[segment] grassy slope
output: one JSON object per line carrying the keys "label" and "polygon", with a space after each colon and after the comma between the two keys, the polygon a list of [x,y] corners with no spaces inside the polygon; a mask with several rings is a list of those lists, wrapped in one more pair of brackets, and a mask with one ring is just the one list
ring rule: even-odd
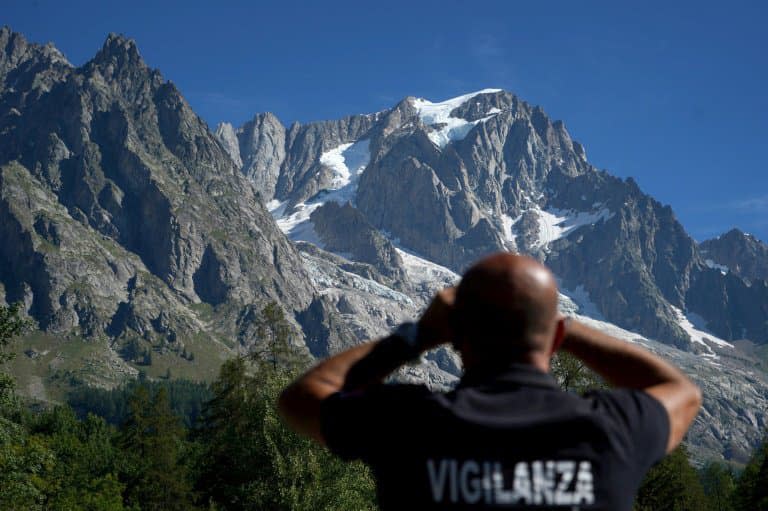
{"label": "grassy slope", "polygon": [[73,388],[83,384],[111,388],[133,377],[140,371],[144,371],[151,380],[165,378],[169,371],[172,378],[182,378],[194,381],[211,381],[215,378],[222,363],[232,355],[232,351],[221,344],[212,342],[208,336],[201,334],[186,340],[185,344],[188,353],[194,353],[194,360],[186,360],[173,351],[152,348],[152,366],[126,362],[110,348],[107,339],[87,340],[75,335],[59,337],[39,331],[35,331],[16,341],[12,347],[17,356],[7,364],[7,371],[16,378],[19,393],[39,401],[58,403],[65,401],[67,393]]}

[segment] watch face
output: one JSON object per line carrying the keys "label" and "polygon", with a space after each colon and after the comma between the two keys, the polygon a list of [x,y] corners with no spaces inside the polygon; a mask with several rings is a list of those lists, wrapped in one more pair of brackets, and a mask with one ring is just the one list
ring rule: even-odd
{"label": "watch face", "polygon": [[410,322],[401,324],[397,329],[396,332],[397,335],[407,341],[410,345],[415,346],[417,339],[418,327],[416,323]]}

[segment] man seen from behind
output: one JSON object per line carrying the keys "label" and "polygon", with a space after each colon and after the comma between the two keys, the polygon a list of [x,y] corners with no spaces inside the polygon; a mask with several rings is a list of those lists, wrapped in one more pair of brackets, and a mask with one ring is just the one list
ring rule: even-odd
{"label": "man seen from behind", "polygon": [[[316,440],[344,459],[360,459],[370,465],[376,478],[381,510],[416,509],[484,510],[497,509],[569,509],[629,511],[640,483],[648,469],[679,444],[701,406],[701,392],[681,371],[646,350],[560,316],[557,310],[557,286],[549,270],[531,258],[499,252],[482,260],[467,271],[457,288],[440,291],[417,323],[405,323],[386,338],[356,346],[321,362],[284,390],[279,402],[281,414],[293,429]],[[422,385],[384,385],[385,378],[403,364],[418,360],[422,353],[447,342],[461,354],[465,372],[455,390],[446,393],[432,392]],[[561,390],[549,372],[552,355],[559,349],[570,352],[614,387],[581,396]]]}

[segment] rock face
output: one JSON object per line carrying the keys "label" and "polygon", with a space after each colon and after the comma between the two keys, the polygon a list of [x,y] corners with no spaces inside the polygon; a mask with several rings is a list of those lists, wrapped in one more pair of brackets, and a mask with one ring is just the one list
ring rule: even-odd
{"label": "rock face", "polygon": [[242,170],[255,184],[265,201],[271,200],[274,194],[281,167],[285,159],[286,130],[274,115],[268,113],[256,115],[253,120],[238,130],[238,138],[243,164]]}
{"label": "rock face", "polygon": [[744,233],[737,229],[733,229],[718,238],[701,242],[700,248],[705,261],[708,266],[726,273],[730,272],[749,281],[758,280],[768,281],[768,245],[749,234]]}
{"label": "rock face", "polygon": [[[562,121],[551,121],[541,108],[529,105],[507,91],[487,90],[438,103],[410,97],[386,112],[288,128],[283,144],[278,175],[276,164],[242,168],[278,207],[272,211],[291,239],[309,241],[374,266],[390,276],[398,260],[385,263],[362,249],[360,236],[373,240],[375,229],[397,245],[458,273],[482,255],[507,248],[532,255],[552,266],[566,289],[580,291],[606,320],[683,349],[710,352],[708,345],[696,342],[682,325],[695,313],[712,332],[727,340],[741,339],[741,331],[758,343],[768,342],[764,299],[760,290],[731,282],[712,267],[706,255],[679,223],[671,209],[642,192],[632,178],[623,181],[589,165],[583,147],[571,139]],[[238,130],[240,140],[270,140],[268,154],[281,154],[272,142],[280,139],[269,134],[281,131],[273,122],[259,124],[258,119],[274,118],[265,113]],[[755,257],[739,266],[751,275],[763,267]],[[759,303],[738,311],[725,305],[742,302],[742,297]],[[260,150],[241,142],[241,155],[264,153]],[[262,185],[262,181],[277,182],[276,189]],[[340,227],[355,218],[353,230]],[[354,148],[367,150],[362,160]],[[349,167],[349,163],[363,161],[362,167]],[[348,204],[342,207],[328,207],[328,203]]]}
{"label": "rock face", "polygon": [[719,237],[702,243],[698,246],[709,270],[700,272],[692,281],[688,308],[709,320],[707,325],[712,332],[725,339],[748,339],[763,342],[768,335],[768,277],[768,246],[753,236],[734,229]]}
{"label": "rock face", "polygon": [[[53,48],[30,44],[5,27],[0,32],[0,237],[0,274],[5,302],[23,301],[41,329],[60,336],[111,339],[103,348],[119,350],[132,339],[139,339],[148,349],[182,351],[184,341],[202,336],[217,344],[219,338],[234,339],[233,350],[247,350],[257,339],[243,321],[268,302],[279,302],[291,320],[312,306],[316,291],[310,283],[299,254],[278,229],[252,185],[227,152],[236,142],[229,136],[230,146],[225,148],[194,113],[174,85],[144,63],[133,41],[111,34],[98,54],[79,69],[72,66]],[[297,340],[302,336],[295,321]],[[212,315],[199,314],[212,309]]]}
{"label": "rock face", "polygon": [[220,123],[217,127],[215,133],[216,137],[220,140],[225,149],[230,156],[237,167],[242,169],[243,163],[240,154],[239,143],[233,126],[229,123]]}
{"label": "rock face", "polygon": [[350,204],[339,205],[334,202],[328,202],[313,212],[310,217],[316,231],[324,243],[326,249],[333,252],[349,254],[349,259],[369,264],[376,268],[381,274],[397,281],[404,281],[406,277],[402,267],[403,262],[392,243],[366,220],[362,213]]}

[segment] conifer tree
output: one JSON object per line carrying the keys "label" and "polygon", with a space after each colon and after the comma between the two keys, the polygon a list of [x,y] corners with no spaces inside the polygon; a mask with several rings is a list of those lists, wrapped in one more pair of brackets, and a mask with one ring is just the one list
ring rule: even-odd
{"label": "conifer tree", "polygon": [[124,459],[122,470],[122,478],[126,488],[125,495],[127,504],[137,506],[146,511],[165,510],[169,511],[193,509],[189,469],[184,460],[187,449],[184,439],[185,431],[179,419],[171,410],[166,391],[161,387],[152,397],[145,386],[138,386],[129,403],[129,415],[122,428],[119,443]]}
{"label": "conifer tree", "polygon": [[648,472],[639,490],[635,505],[635,511],[695,511],[708,509],[708,502],[696,472],[689,462],[687,449],[682,444]]}
{"label": "conifer tree", "polygon": [[563,390],[581,394],[588,391],[607,387],[606,383],[593,371],[577,358],[569,353],[564,351],[560,351],[552,358],[551,371]]}
{"label": "conifer tree", "polygon": [[274,372],[279,369],[296,372],[307,365],[310,361],[309,356],[301,353],[292,343],[292,329],[281,306],[277,302],[271,301],[262,309],[257,331],[259,338],[256,348],[252,351],[251,356],[255,361],[261,360],[269,364]]}
{"label": "conifer tree", "polygon": [[735,495],[735,509],[739,511],[768,511],[768,436],[767,434],[759,448],[754,453],[738,479]]}
{"label": "conifer tree", "polygon": [[0,416],[5,416],[9,419],[11,414],[18,420],[19,407],[15,394],[15,385],[12,377],[1,370],[3,365],[14,358],[15,354],[10,348],[10,344],[17,336],[21,335],[30,328],[30,322],[21,316],[21,303],[16,303],[9,306],[0,306]]}
{"label": "conifer tree", "polygon": [[203,503],[212,503],[226,510],[300,510],[375,509],[374,485],[367,468],[359,464],[348,464],[337,459],[323,448],[289,430],[278,417],[276,403],[278,394],[291,379],[285,372],[272,370],[272,362],[252,363],[244,358],[230,360],[222,367],[219,379],[213,385],[214,397],[206,407],[198,441],[203,445],[200,460],[201,472],[197,482]]}
{"label": "conifer tree", "polygon": [[45,509],[60,509],[84,511],[120,511],[124,509],[122,496],[123,486],[118,480],[116,462],[117,458],[113,443],[113,432],[102,418],[90,415],[83,421],[79,421],[70,407],[57,407],[37,417],[32,430],[35,436],[47,445],[54,458],[46,476],[47,480],[45,502]]}
{"label": "conifer tree", "polygon": [[33,511],[42,509],[48,482],[46,477],[54,461],[53,455],[41,440],[30,435],[22,423],[23,409],[15,393],[15,385],[11,376],[1,370],[3,364],[12,359],[14,354],[10,349],[11,342],[29,327],[29,322],[22,317],[20,304],[16,303],[8,307],[0,306],[0,509],[21,509]]}
{"label": "conifer tree", "polygon": [[710,509],[713,511],[734,511],[734,503],[735,477],[731,468],[723,463],[715,462],[709,462],[701,469],[700,478],[703,488],[709,502]]}
{"label": "conifer tree", "polygon": [[342,462],[321,447],[289,430],[278,417],[276,402],[280,392],[296,374],[308,365],[310,358],[291,345],[291,328],[278,304],[270,303],[263,310],[264,322],[259,329],[265,340],[257,345],[262,348],[249,357],[231,360],[223,365],[218,379],[213,385],[214,398],[205,406],[199,437],[202,447],[198,487],[204,503],[212,503],[226,510],[300,510],[375,509],[375,493],[373,481],[366,467]]}

